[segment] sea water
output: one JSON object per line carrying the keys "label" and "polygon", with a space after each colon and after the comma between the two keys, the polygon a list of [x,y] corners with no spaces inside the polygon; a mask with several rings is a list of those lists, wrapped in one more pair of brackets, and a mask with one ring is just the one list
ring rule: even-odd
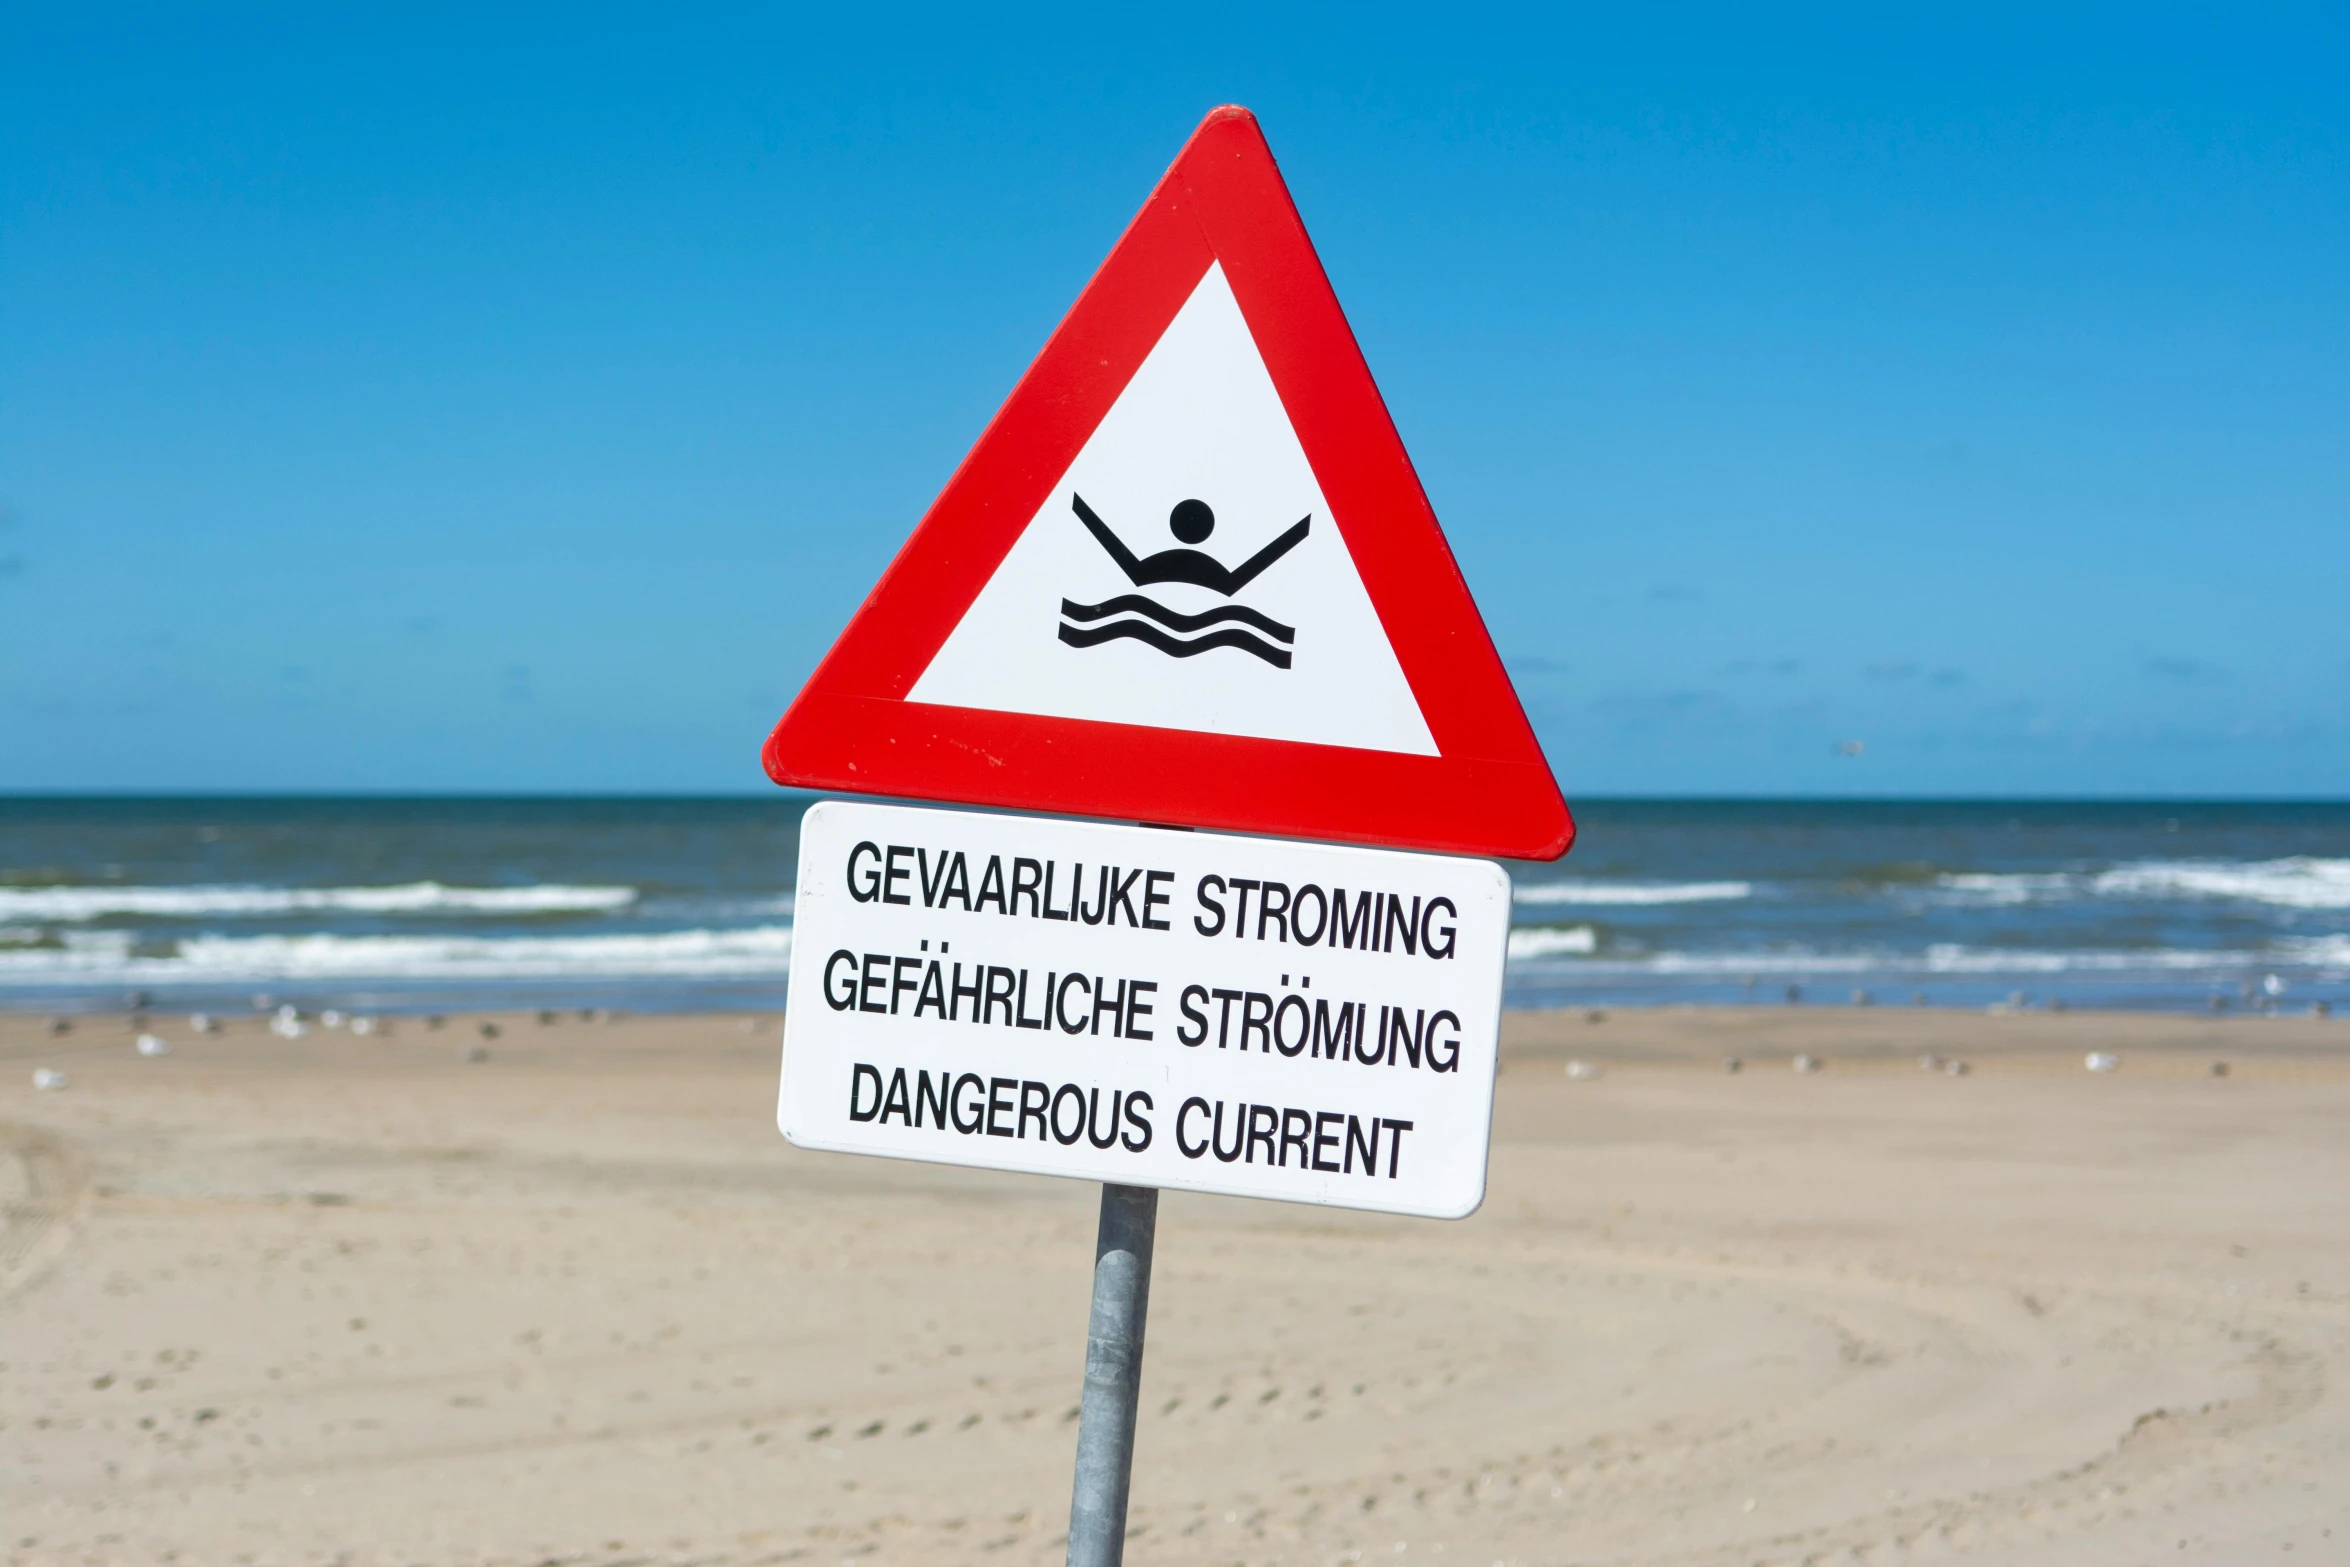
{"label": "sea water", "polygon": [[[2350,1003],[2350,804],[1709,801],[1578,801],[1579,847],[1558,865],[1517,864],[1508,1000],[1523,1007],[1691,1003],[2076,1006],[2291,1011]],[[792,884],[803,796],[756,799],[0,799],[0,1006],[16,1009],[323,1007],[408,1011],[483,1006],[770,1009],[781,1005],[792,939]]]}

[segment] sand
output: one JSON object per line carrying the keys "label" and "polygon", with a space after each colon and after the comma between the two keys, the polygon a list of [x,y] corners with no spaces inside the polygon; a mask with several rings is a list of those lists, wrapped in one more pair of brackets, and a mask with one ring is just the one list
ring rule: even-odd
{"label": "sand", "polygon": [[[1132,1563],[2118,1563],[2350,1558],[2350,1021],[1793,1009],[1518,1015],[1508,1024],[1488,1203],[1453,1225],[1173,1194],[1163,1204],[1129,1558]],[[775,1020],[494,1020],[280,1041],[248,1018],[211,1037],[156,1019],[174,1054],[140,1059],[128,1019],[91,1019],[55,1038],[35,1019],[0,1019],[0,1561],[464,1563],[1060,1562],[1096,1191],[1080,1184],[795,1152],[772,1130]],[[1966,1076],[1919,1067],[1922,1051],[1966,1060]],[[64,1091],[35,1092],[36,1065],[71,1074]]]}

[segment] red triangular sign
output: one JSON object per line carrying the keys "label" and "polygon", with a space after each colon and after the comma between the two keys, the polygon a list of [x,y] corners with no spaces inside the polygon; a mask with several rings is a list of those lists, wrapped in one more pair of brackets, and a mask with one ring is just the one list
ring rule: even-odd
{"label": "red triangular sign", "polygon": [[1209,115],[766,743],[766,771],[786,785],[1456,852],[1556,859],[1574,836],[1567,809],[1252,115],[1228,106]]}

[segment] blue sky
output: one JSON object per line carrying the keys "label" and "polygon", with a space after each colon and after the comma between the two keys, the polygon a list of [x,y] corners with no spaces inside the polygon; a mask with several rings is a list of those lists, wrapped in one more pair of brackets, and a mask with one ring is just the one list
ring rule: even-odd
{"label": "blue sky", "polygon": [[1208,106],[1255,108],[1568,794],[2344,794],[2350,763],[2350,32],[2341,9],[1849,12],[1189,8],[1172,13],[893,10],[875,24],[783,11],[318,12],[17,8],[0,56],[0,789],[761,790],[757,745]]}

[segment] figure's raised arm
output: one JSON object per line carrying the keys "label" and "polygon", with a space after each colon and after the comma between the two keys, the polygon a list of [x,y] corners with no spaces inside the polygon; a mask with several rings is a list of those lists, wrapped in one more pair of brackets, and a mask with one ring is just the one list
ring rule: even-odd
{"label": "figure's raised arm", "polygon": [[1236,592],[1291,550],[1307,536],[1311,519],[1309,514],[1250,558],[1230,574],[1227,593]]}
{"label": "figure's raised arm", "polygon": [[1072,495],[1073,509],[1081,521],[1132,582],[1142,586],[1141,562],[1073,490]]}

